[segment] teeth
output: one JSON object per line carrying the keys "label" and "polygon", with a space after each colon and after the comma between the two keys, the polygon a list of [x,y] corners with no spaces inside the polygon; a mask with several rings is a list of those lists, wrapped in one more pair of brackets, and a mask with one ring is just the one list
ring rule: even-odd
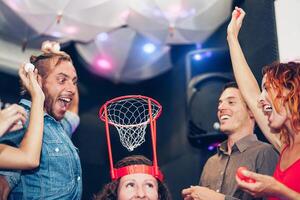
{"label": "teeth", "polygon": [[66,102],[68,103],[72,100],[69,98],[60,98],[61,100]]}
{"label": "teeth", "polygon": [[265,113],[266,112],[272,112],[272,107],[269,105],[264,105],[263,109]]}
{"label": "teeth", "polygon": [[225,120],[230,118],[230,116],[228,115],[223,115],[219,118],[222,120]]}

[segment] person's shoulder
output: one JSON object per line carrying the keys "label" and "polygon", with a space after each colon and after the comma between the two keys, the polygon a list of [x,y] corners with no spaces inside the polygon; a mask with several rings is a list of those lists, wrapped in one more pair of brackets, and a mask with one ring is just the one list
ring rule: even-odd
{"label": "person's shoulder", "polygon": [[273,145],[272,145],[269,143],[258,140],[256,144],[256,148],[263,149],[273,149]]}
{"label": "person's shoulder", "polygon": [[215,154],[211,156],[207,159],[206,163],[213,163],[218,160],[219,156],[218,152],[217,154],[216,152]]}
{"label": "person's shoulder", "polygon": [[274,147],[274,146],[266,142],[260,141],[258,141],[254,147],[253,145],[253,147],[258,154],[275,154],[277,155],[278,153]]}

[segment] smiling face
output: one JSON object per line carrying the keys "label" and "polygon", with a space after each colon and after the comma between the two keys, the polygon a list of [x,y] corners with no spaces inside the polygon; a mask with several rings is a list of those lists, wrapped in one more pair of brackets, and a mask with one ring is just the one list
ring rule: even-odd
{"label": "smiling face", "polygon": [[220,124],[220,130],[225,133],[229,135],[239,132],[244,132],[247,127],[247,129],[252,126],[252,130],[253,130],[253,126],[254,124],[251,112],[250,112],[242,98],[240,91],[236,88],[230,87],[226,89],[225,89],[219,98],[218,113],[217,113]]}
{"label": "smiling face", "polygon": [[57,120],[61,120],[64,116],[65,113],[68,109],[71,103],[76,91],[77,86],[77,75],[75,69],[73,65],[70,61],[62,61],[52,69],[48,75],[43,80],[42,88],[45,95],[45,108],[46,112]]}
{"label": "smiling face", "polygon": [[282,97],[278,100],[278,104],[277,109],[275,109],[274,100],[273,100],[276,96],[277,94],[274,89],[273,89],[271,84],[266,83],[267,78],[265,74],[262,81],[262,90],[261,94],[259,98],[259,103],[264,113],[268,118],[268,124],[270,128],[277,130],[277,129],[281,129],[283,125],[284,125],[288,118],[284,103],[283,102],[283,97]]}
{"label": "smiling face", "polygon": [[135,173],[137,174],[131,174],[124,176],[120,179],[120,181],[118,189],[118,200],[134,200],[138,199],[157,200],[159,199],[158,190],[158,183],[156,179],[152,175],[140,173]]}

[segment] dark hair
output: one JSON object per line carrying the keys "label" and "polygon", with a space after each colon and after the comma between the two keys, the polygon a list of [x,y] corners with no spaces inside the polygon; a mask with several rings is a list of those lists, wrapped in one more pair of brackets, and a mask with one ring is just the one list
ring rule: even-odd
{"label": "dark hair", "polygon": [[67,61],[72,63],[72,61],[70,57],[67,53],[61,52],[59,53],[44,53],[38,56],[31,56],[30,58],[30,62],[38,69],[39,73],[43,78],[48,76],[48,75],[52,69],[58,65],[63,61]]}
{"label": "dark hair", "polygon": [[[94,200],[116,200],[118,199],[118,195],[117,193],[120,180],[119,178],[118,180],[112,181],[104,186],[101,192],[94,196]],[[151,166],[152,162],[148,159],[145,157],[141,155],[135,155],[127,157],[126,157],[119,161],[115,166],[116,168],[120,168],[126,166],[138,164],[142,164]],[[157,179],[156,179],[158,183],[158,191],[159,199],[162,200],[171,200],[171,196],[166,184]]]}
{"label": "dark hair", "polygon": [[234,88],[239,89],[237,83],[235,81],[231,81],[226,83],[225,84],[223,87],[222,92],[223,92],[228,88]]}
{"label": "dark hair", "polygon": [[[269,94],[274,105],[276,111],[279,112],[280,108],[280,103],[283,99],[283,102],[287,103],[288,109],[291,114],[291,123],[293,130],[298,131],[300,130],[300,70],[300,63],[296,62],[281,63],[279,62],[273,62],[272,64],[268,65],[263,68],[263,75],[265,75],[265,88],[271,88],[276,92],[272,95],[268,90],[268,94]],[[286,127],[281,128],[281,139],[283,143],[290,144],[289,133]],[[288,91],[287,95],[283,95],[286,88]]]}
{"label": "dark hair", "polygon": [[[72,61],[70,57],[67,53],[63,52],[58,52],[60,53],[44,53],[38,56],[33,56],[33,54],[30,58],[30,63],[31,63],[38,69],[38,73],[43,79],[47,78],[47,77],[54,68],[62,62],[65,61],[71,62],[72,64]],[[26,90],[22,85],[21,87],[21,95],[27,95],[27,91]]]}

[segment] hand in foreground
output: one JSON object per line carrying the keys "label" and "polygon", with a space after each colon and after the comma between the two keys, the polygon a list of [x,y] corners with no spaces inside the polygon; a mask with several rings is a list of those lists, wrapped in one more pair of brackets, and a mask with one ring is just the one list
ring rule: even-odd
{"label": "hand in foreground", "polygon": [[238,184],[239,187],[243,190],[251,194],[252,196],[257,197],[265,197],[273,195],[276,193],[276,187],[278,187],[278,183],[273,177],[265,175],[255,173],[247,170],[243,170],[243,175],[256,181],[254,182],[256,183],[249,183],[242,180],[237,176],[236,175],[236,180]]}
{"label": "hand in foreground", "polygon": [[23,126],[23,124],[25,124],[27,116],[25,109],[23,107],[16,104],[13,104],[8,107],[2,110],[0,110],[0,137],[7,132],[9,132],[21,129]]}
{"label": "hand in foreground", "polygon": [[213,200],[211,199],[218,200],[223,200],[225,199],[225,195],[222,194],[210,189],[206,187],[196,186],[192,186],[189,188],[183,189],[182,191],[182,195],[184,199],[185,200]]}

